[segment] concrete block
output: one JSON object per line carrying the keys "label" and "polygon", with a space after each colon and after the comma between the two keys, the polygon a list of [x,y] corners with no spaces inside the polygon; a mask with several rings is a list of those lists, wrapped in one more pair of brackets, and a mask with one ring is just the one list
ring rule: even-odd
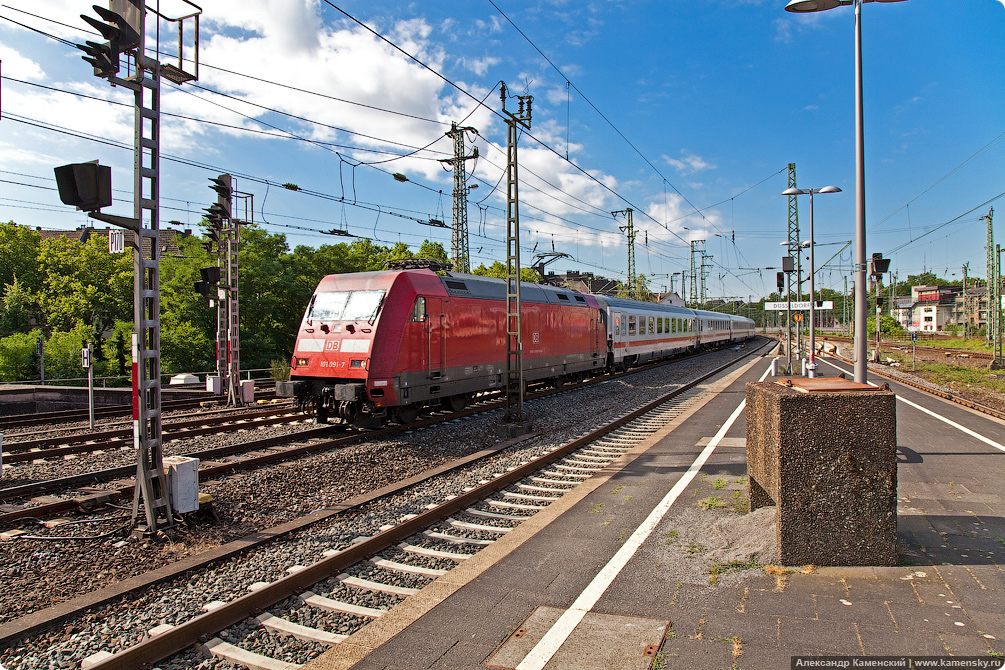
{"label": "concrete block", "polygon": [[776,505],[779,558],[784,565],[896,565],[897,497],[896,428],[896,394],[837,378],[817,378],[748,383],[746,389],[747,456],[750,510],[769,505]]}

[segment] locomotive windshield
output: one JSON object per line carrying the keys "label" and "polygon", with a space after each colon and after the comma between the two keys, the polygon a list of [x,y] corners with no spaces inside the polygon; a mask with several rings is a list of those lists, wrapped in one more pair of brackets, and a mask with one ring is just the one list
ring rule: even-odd
{"label": "locomotive windshield", "polygon": [[307,321],[372,321],[376,316],[385,295],[385,290],[367,290],[363,291],[349,291],[319,292],[315,294],[307,315]]}

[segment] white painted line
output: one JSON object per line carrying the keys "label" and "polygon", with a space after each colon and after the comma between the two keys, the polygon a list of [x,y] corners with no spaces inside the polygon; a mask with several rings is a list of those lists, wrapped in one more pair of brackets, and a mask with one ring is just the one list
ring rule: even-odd
{"label": "white painted line", "polygon": [[[941,415],[935,412],[897,395],[897,400],[906,404],[943,422],[978,440],[983,442],[1005,453],[1005,446]],[[837,369],[844,371],[843,369],[828,361],[828,363]],[[874,382],[868,382],[870,385],[877,386]]]}
{"label": "white painted line", "polygon": [[[645,541],[656,528],[671,506],[691,482],[745,408],[745,399],[739,405],[684,474],[573,603],[520,663],[515,670],[542,670],[612,583]],[[763,381],[771,371],[769,367],[758,381]]]}

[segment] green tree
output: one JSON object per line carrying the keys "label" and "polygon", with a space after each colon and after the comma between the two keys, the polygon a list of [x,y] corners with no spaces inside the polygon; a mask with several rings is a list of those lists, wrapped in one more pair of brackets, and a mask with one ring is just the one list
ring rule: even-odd
{"label": "green tree", "polygon": [[4,288],[13,282],[15,277],[20,279],[31,293],[37,293],[41,287],[42,273],[38,261],[38,254],[42,236],[37,231],[11,222],[0,224],[0,287]]}
{"label": "green tree", "polygon": [[[495,278],[506,279],[508,275],[508,271],[506,265],[499,261],[494,261],[491,266],[486,267],[484,264],[472,269],[472,274],[480,276],[494,277]],[[533,283],[537,283],[542,278],[533,270],[526,267],[521,267],[521,281]]]}
{"label": "green tree", "polygon": [[0,380],[9,382],[30,380],[40,378],[39,358],[36,353],[36,342],[43,332],[39,329],[35,329],[29,332],[14,333],[0,339]]}
{"label": "green tree", "polygon": [[30,329],[38,315],[36,296],[32,294],[26,283],[15,276],[12,282],[4,287],[0,304],[0,336],[16,332],[24,332]]}
{"label": "green tree", "polygon": [[111,330],[116,320],[131,319],[133,298],[133,260],[130,254],[108,254],[106,237],[95,235],[85,242],[61,237],[43,240],[39,249],[38,259],[45,276],[39,295],[39,301],[45,320],[45,326],[55,331],[69,331],[81,323],[92,326],[99,335]]}
{"label": "green tree", "polygon": [[417,253],[417,258],[431,259],[443,262],[450,262],[449,256],[441,242],[431,242],[428,240],[424,240]]}
{"label": "green tree", "polygon": [[44,344],[46,373],[46,379],[80,379],[86,376],[86,371],[81,366],[81,350],[87,342],[95,342],[95,331],[93,326],[80,322],[68,331],[58,331],[51,334]]}
{"label": "green tree", "polygon": [[[217,255],[208,253],[202,246],[203,240],[192,236],[187,237],[175,236],[174,242],[180,250],[178,255],[164,256],[161,261],[160,274],[161,336],[161,367],[164,374],[215,370],[217,314],[216,307],[209,307],[209,299],[195,291],[194,283],[201,280],[200,268],[218,265]],[[113,359],[118,370],[118,351],[112,351],[108,357]],[[217,295],[214,289],[211,297],[215,300]],[[239,279],[243,279],[243,272],[239,270]]]}

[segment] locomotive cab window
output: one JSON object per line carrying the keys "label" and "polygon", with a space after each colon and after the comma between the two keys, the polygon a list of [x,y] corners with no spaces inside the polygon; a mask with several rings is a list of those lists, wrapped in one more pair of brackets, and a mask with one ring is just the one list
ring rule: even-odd
{"label": "locomotive cab window", "polygon": [[413,309],[410,319],[413,322],[420,322],[426,320],[426,297],[417,297]]}
{"label": "locomotive cab window", "polygon": [[382,304],[385,290],[365,290],[363,291],[333,291],[316,293],[312,301],[306,321],[371,321],[375,318]]}

